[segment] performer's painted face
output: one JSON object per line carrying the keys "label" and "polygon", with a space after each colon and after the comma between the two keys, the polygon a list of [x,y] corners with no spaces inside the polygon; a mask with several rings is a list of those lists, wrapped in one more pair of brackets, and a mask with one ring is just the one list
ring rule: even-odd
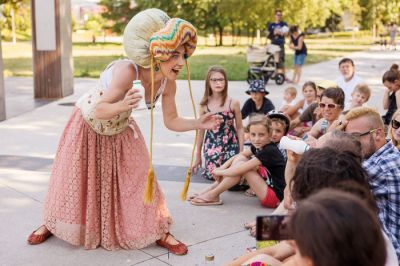
{"label": "performer's painted face", "polygon": [[160,66],[161,72],[167,79],[172,80],[176,80],[178,75],[182,69],[185,64],[185,47],[182,45],[175,50],[169,60],[160,63]]}

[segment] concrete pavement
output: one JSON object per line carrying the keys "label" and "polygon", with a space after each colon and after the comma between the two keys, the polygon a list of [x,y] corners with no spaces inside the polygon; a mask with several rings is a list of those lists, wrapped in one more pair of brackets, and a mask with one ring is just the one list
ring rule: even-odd
{"label": "concrete pavement", "polygon": [[[184,174],[189,161],[194,132],[177,133],[169,131],[164,127],[161,116],[161,108],[158,104],[155,114],[154,162],[159,180],[166,197],[174,222],[171,232],[178,238],[189,245],[189,254],[182,257],[167,254],[165,250],[154,245],[140,250],[110,252],[101,248],[90,251],[69,245],[54,237],[39,246],[30,246],[26,244],[26,237],[40,225],[43,200],[46,192],[52,162],[60,135],[72,110],[72,105],[80,95],[96,83],[94,79],[75,79],[75,94],[57,101],[36,103],[32,100],[32,78],[7,78],[6,83],[7,111],[11,114],[8,120],[0,122],[0,236],[0,265],[204,265],[204,255],[211,253],[215,255],[215,265],[220,265],[244,253],[246,248],[256,245],[254,241],[243,228],[243,223],[254,219],[255,215],[268,213],[272,210],[262,208],[256,199],[247,197],[239,192],[226,192],[222,196],[225,205],[209,207],[196,207],[178,199],[183,184]],[[368,105],[381,109],[383,90],[381,80],[382,74],[395,62],[399,62],[400,53],[386,51],[372,50],[348,55],[355,61],[357,72],[372,88],[372,96]],[[304,67],[302,82],[309,80],[334,79],[338,76],[338,59]],[[178,111],[181,115],[191,117],[192,113],[186,81],[178,81],[177,102]],[[229,96],[244,102],[247,96],[244,92],[248,85],[244,82],[229,82]],[[133,115],[141,128],[144,136],[148,139],[149,125],[148,110],[137,110]],[[278,108],[282,100],[282,91],[288,85],[278,86],[271,82],[267,86],[270,93],[269,97]],[[196,102],[200,101],[204,88],[204,81],[192,81]],[[194,177],[190,189],[191,193],[208,185],[199,177]],[[300,96],[301,87],[297,86]]]}

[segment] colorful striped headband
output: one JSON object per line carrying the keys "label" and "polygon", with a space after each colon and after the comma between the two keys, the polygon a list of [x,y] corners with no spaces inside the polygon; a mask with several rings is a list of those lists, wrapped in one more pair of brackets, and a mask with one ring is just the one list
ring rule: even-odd
{"label": "colorful striped headband", "polygon": [[150,53],[156,60],[163,61],[167,61],[171,57],[173,53],[179,46],[184,45],[185,49],[186,57],[190,57],[196,49],[197,39],[197,35],[196,30],[192,24],[182,19],[178,18],[171,18],[167,23],[165,27],[159,31],[154,33],[149,39],[150,45]]}

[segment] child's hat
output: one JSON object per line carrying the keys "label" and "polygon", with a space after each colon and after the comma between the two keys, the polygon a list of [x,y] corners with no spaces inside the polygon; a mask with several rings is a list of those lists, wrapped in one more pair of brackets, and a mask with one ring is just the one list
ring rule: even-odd
{"label": "child's hat", "polygon": [[332,87],[336,88],[337,87],[337,83],[333,81],[329,80],[321,80],[316,83],[317,87],[324,89],[327,89]]}
{"label": "child's hat", "polygon": [[267,113],[268,118],[277,118],[282,120],[285,121],[285,134],[286,136],[289,130],[290,124],[290,120],[283,112],[274,110],[272,110]]}
{"label": "child's hat", "polygon": [[263,80],[252,80],[250,83],[249,89],[245,92],[248,94],[250,94],[252,92],[262,92],[266,94],[266,95],[270,93],[265,89],[265,84]]}

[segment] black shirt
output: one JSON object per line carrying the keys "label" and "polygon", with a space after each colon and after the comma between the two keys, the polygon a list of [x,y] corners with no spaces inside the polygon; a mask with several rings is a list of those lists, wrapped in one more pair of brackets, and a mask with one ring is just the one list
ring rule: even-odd
{"label": "black shirt", "polygon": [[277,197],[282,201],[283,199],[283,192],[286,185],[284,176],[285,166],[285,160],[283,156],[278,148],[275,144],[271,142],[263,147],[262,149],[256,150],[255,146],[251,145],[251,151],[255,156],[268,171],[268,175],[267,184],[271,189],[273,189]]}
{"label": "black shirt", "polygon": [[247,118],[251,113],[259,113],[266,114],[270,111],[275,109],[274,105],[273,104],[268,98],[264,97],[262,106],[260,109],[256,109],[256,105],[254,101],[250,98],[245,102],[241,110],[242,118],[243,119]]}
{"label": "black shirt", "polygon": [[304,54],[308,55],[307,54],[307,49],[304,39],[304,34],[302,33],[298,35],[297,38],[294,38],[291,34],[290,37],[292,42],[295,47],[299,46],[298,45],[298,40],[301,38],[299,37],[303,37],[303,41],[302,48],[299,50],[295,50],[295,55]]}
{"label": "black shirt", "polygon": [[382,116],[383,121],[385,125],[389,125],[393,115],[396,112],[397,108],[396,96],[396,92],[392,92],[389,96],[388,102],[389,102],[388,110],[384,116]]}
{"label": "black shirt", "polygon": [[284,27],[288,27],[288,25],[286,22],[282,21],[278,23],[274,22],[270,23],[267,28],[268,28],[268,38],[270,39],[272,44],[276,45],[283,46],[285,42],[285,37],[279,34],[276,34],[274,33],[275,29],[280,29]]}

